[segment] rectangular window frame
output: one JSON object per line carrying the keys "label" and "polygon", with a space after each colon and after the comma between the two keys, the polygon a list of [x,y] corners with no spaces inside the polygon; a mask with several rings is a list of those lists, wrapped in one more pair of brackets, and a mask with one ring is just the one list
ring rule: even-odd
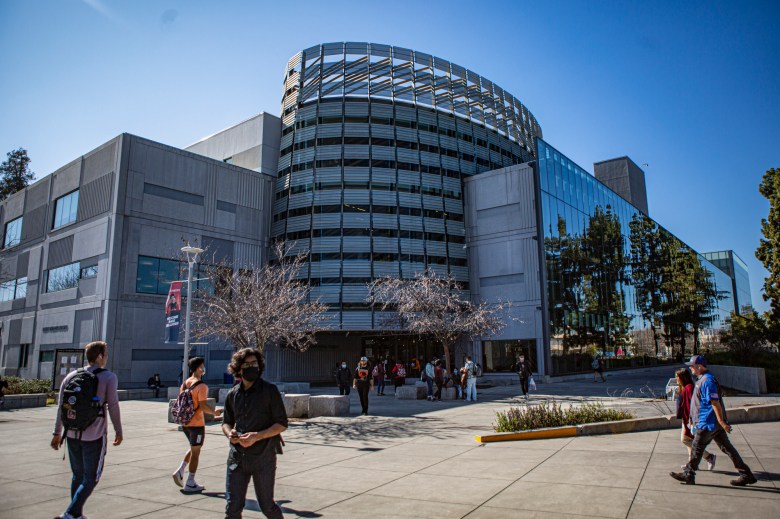
{"label": "rectangular window frame", "polygon": [[3,248],[11,248],[21,243],[21,233],[23,221],[23,215],[10,221],[5,224],[4,241]]}
{"label": "rectangular window frame", "polygon": [[57,198],[54,205],[54,214],[52,226],[52,230],[59,229],[68,225],[75,223],[77,219],[79,196],[79,188],[64,195]]}

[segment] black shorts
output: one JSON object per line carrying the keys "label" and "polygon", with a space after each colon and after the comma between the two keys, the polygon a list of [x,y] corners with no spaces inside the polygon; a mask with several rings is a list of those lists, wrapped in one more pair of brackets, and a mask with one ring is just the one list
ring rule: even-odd
{"label": "black shorts", "polygon": [[185,427],[187,426],[181,428],[187,437],[191,446],[202,446],[204,441],[205,435],[205,426],[195,427]]}

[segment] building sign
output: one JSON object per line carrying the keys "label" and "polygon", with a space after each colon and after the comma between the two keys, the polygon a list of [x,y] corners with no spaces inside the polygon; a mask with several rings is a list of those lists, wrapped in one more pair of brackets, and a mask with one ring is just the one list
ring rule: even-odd
{"label": "building sign", "polygon": [[66,325],[62,325],[58,326],[53,326],[43,327],[42,330],[43,333],[48,333],[67,332],[68,330],[68,326]]}
{"label": "building sign", "polygon": [[165,313],[166,311],[166,343],[178,343],[179,337],[181,306],[181,293],[182,281],[174,281],[171,284],[166,302]]}

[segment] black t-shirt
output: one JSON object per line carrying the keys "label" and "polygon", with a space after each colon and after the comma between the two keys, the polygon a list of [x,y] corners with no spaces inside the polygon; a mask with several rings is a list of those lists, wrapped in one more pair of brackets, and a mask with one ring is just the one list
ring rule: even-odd
{"label": "black t-shirt", "polygon": [[358,366],[355,371],[355,377],[356,383],[366,383],[364,384],[370,383],[372,375],[371,374],[371,368],[368,364],[364,367]]}
{"label": "black t-shirt", "polygon": [[[288,427],[288,421],[282,397],[277,387],[259,378],[248,390],[243,389],[243,384],[238,384],[231,389],[227,395],[223,413],[223,423],[227,424],[242,434],[246,432],[261,432],[276,423]],[[237,444],[230,446],[241,452],[257,455],[274,452],[279,441],[279,435],[271,438],[261,440],[249,447],[245,448]]]}

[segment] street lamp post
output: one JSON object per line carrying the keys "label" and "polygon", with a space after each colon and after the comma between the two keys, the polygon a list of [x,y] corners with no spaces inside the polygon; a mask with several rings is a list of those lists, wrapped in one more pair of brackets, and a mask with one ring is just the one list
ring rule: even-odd
{"label": "street lamp post", "polygon": [[188,265],[187,288],[187,295],[185,320],[185,334],[182,373],[182,384],[188,379],[188,369],[190,338],[190,328],[191,300],[193,292],[191,288],[193,275],[193,269],[200,253],[204,252],[204,249],[191,246],[188,244],[180,250],[187,255]]}

